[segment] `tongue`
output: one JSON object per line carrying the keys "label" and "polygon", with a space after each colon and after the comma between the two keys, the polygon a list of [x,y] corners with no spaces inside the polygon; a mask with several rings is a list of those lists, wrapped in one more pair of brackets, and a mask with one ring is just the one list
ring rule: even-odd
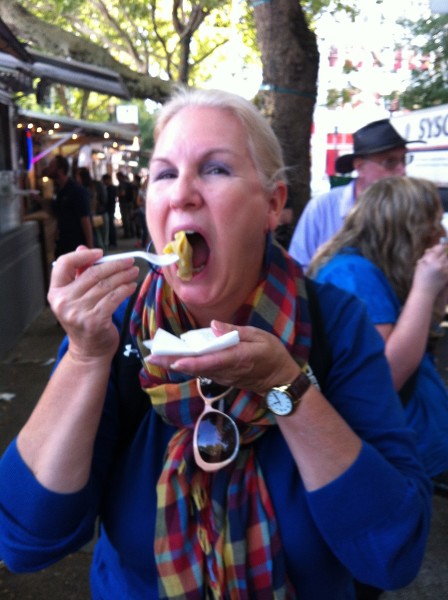
{"label": "tongue", "polygon": [[190,240],[193,250],[193,267],[198,268],[202,266],[207,262],[209,255],[209,249],[203,237],[199,235],[195,235],[193,239]]}

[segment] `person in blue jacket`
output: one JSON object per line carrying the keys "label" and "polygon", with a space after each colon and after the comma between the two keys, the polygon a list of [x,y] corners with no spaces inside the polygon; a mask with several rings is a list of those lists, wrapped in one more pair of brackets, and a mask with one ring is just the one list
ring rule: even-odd
{"label": "person in blue jacket", "polygon": [[[91,570],[92,599],[284,599],[318,600],[355,599],[355,580],[384,589],[406,586],[419,572],[431,518],[431,490],[393,385],[382,342],[359,300],[332,286],[313,284],[331,354],[331,365],[321,389],[308,364],[312,331],[306,285],[301,267],[272,239],[287,193],[281,147],[270,126],[250,102],[223,91],[181,90],[165,104],[158,115],[147,195],[147,217],[156,252],[174,247],[183,262],[151,271],[142,283],[129,324],[136,348],[125,345],[123,361],[151,342],[153,351],[142,362],[138,385],[149,404],[129,440],[123,443],[125,412],[133,405],[132,382],[123,387],[116,357],[125,302],[135,289],[138,270],[131,258],[94,265],[102,251],[82,248],[59,259],[53,269],[48,301],[68,334],[57,365],[30,418],[7,449],[0,463],[0,556],[13,572],[40,569],[77,550],[93,537],[100,517],[100,529]],[[163,329],[176,336],[202,328],[214,339],[236,331],[238,344],[198,355],[155,352],[155,334]]]}
{"label": "person in blue jacket", "polygon": [[385,351],[390,365],[395,388],[402,396],[408,423],[415,433],[417,444],[426,470],[431,477],[445,478],[448,473],[448,392],[439,373],[434,359],[433,346],[437,339],[439,324],[444,316],[448,299],[448,260],[444,228],[442,224],[443,209],[437,188],[432,182],[419,178],[391,177],[377,182],[364,192],[340,231],[319,251],[313,260],[309,271],[319,282],[330,282],[354,294],[363,301],[369,315],[385,342]]}

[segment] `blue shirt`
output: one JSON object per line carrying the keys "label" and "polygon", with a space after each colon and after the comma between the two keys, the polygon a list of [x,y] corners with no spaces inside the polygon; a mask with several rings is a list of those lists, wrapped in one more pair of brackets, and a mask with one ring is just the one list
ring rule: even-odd
{"label": "blue shirt", "polygon": [[[433,356],[426,351],[418,368],[416,379],[410,399],[405,408],[407,422],[416,434],[417,445],[423,459],[425,468],[430,476],[434,476],[448,469],[448,392],[434,362]],[[363,301],[374,324],[396,324],[402,307],[394,291],[385,275],[378,267],[355,251],[339,253],[319,270],[316,279],[321,282],[330,282],[354,294]]]}
{"label": "blue shirt", "polygon": [[288,251],[306,270],[319,246],[329,240],[341,227],[346,216],[355,203],[355,180],[346,185],[334,187],[328,192],[310,200],[304,209],[293,233]]}
{"label": "blue shirt", "polygon": [[[277,426],[273,426],[255,442],[256,456],[262,469],[277,518],[288,574],[299,600],[355,600],[352,577],[385,589],[404,587],[417,575],[424,552],[431,517],[431,485],[424,472],[397,396],[394,392],[381,338],[368,319],[360,302],[332,286],[318,286],[318,295],[332,356],[332,364],[325,383],[326,397],[363,440],[361,452],[353,464],[339,477],[324,487],[311,492],[306,491],[289,449]],[[167,443],[174,431],[152,409],[148,410],[127,450],[116,453],[117,439],[120,431],[113,370],[96,443],[91,477],[84,489],[72,494],[60,494],[48,491],[39,484],[21,459],[14,440],[0,462],[0,555],[12,571],[22,571],[42,568],[78,549],[93,537],[97,516],[101,515],[101,532],[96,546],[91,573],[92,599],[138,600],[158,598],[157,579],[153,548],[156,508],[156,487]]]}

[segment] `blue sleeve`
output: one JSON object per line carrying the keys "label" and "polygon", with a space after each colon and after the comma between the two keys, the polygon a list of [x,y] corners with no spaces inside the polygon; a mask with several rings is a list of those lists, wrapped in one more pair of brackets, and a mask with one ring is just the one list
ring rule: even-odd
{"label": "blue sleeve", "polygon": [[[93,537],[101,500],[102,492],[106,483],[119,435],[119,428],[113,378],[111,374],[105,405],[95,448],[94,461],[90,479],[84,489],[72,494],[63,494],[50,491],[39,483],[23,461],[18,451],[15,439],[8,447],[0,460],[0,551],[0,556],[11,570],[18,572],[42,569],[80,548]],[[119,327],[127,303],[123,303],[114,316],[115,324]],[[56,368],[67,348],[67,337],[60,346]]]}
{"label": "blue sleeve", "polygon": [[424,556],[431,518],[431,486],[422,471],[410,462],[398,464],[384,454],[384,449],[376,448],[374,443],[363,442],[362,450],[358,458],[348,471],[326,487],[309,494],[309,506],[315,522],[329,546],[337,557],[350,571],[356,579],[382,589],[396,589],[408,585],[418,573]]}
{"label": "blue sleeve", "polygon": [[[287,461],[290,451],[284,438],[275,429],[259,441],[259,456],[275,508],[284,548],[288,557],[288,571],[297,590],[308,583],[313,592],[313,598],[329,598],[324,582],[317,582],[313,566],[327,556],[325,568],[329,581],[340,576],[337,565],[341,563],[356,579],[383,589],[393,589],[407,585],[416,575],[423,559],[431,519],[431,485],[417,452],[414,435],[407,425],[399,399],[394,390],[382,339],[370,321],[362,304],[354,297],[330,284],[317,285],[325,332],[331,354],[331,363],[325,378],[320,381],[326,398],[362,440],[361,452],[350,468],[329,484],[312,492],[306,492],[301,482],[294,479],[296,465]],[[313,337],[313,343],[319,343],[319,338]],[[306,540],[302,546],[296,540]]]}
{"label": "blue sleeve", "polygon": [[339,202],[340,190],[330,190],[330,192],[315,197],[310,200],[303,211],[297,224],[290,243],[289,250],[289,254],[299,262],[306,271],[317,249],[331,237],[338,230],[342,223],[339,211]]}
{"label": "blue sleeve", "polygon": [[0,556],[12,572],[24,572],[38,570],[46,567],[68,554],[77,550],[93,537],[96,515],[95,504],[92,500],[92,487],[90,482],[84,489],[74,494],[61,494],[52,492],[40,485],[23,461],[17,449],[16,440],[13,440],[0,461],[0,479],[2,483],[0,495]]}
{"label": "blue sleeve", "polygon": [[341,228],[346,212],[353,202],[353,183],[349,185],[333,188],[329,192],[313,198],[307,204],[300,218],[292,237],[289,248],[289,252],[306,270],[318,248],[335,234]]}
{"label": "blue sleeve", "polygon": [[399,316],[400,306],[397,297],[383,272],[370,261],[355,253],[346,252],[336,255],[320,269],[316,276],[316,281],[331,283],[353,294],[364,303],[370,318],[374,324],[395,324]]}
{"label": "blue sleeve", "polygon": [[325,395],[340,414],[363,441],[361,453],[349,469],[329,485],[308,494],[309,507],[320,531],[335,554],[357,579],[385,589],[392,589],[407,585],[416,575],[423,559],[431,518],[431,485],[418,454],[414,434],[407,425],[401,403],[393,387],[389,366],[385,357],[383,340],[372,325],[361,303],[355,298],[331,286],[321,286],[320,298],[326,315],[325,326],[334,356],[326,387]]}

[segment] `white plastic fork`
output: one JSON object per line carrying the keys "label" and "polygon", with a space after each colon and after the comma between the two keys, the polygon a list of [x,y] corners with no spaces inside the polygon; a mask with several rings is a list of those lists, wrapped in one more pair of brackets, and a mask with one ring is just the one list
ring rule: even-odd
{"label": "white plastic fork", "polygon": [[[104,256],[93,264],[99,264],[132,257],[136,258],[140,258],[148,262],[158,266],[167,266],[179,261],[179,257],[176,253],[160,254],[160,255],[150,252],[134,250],[136,251],[132,251],[112,254]],[[55,260],[52,264],[54,266],[56,262]]]}
{"label": "white plastic fork", "polygon": [[136,250],[127,252],[111,254],[102,257],[94,264],[98,264],[118,260],[130,257],[139,258],[158,266],[167,266],[173,264],[179,260],[179,256],[173,253],[163,254],[157,254],[149,252]]}

